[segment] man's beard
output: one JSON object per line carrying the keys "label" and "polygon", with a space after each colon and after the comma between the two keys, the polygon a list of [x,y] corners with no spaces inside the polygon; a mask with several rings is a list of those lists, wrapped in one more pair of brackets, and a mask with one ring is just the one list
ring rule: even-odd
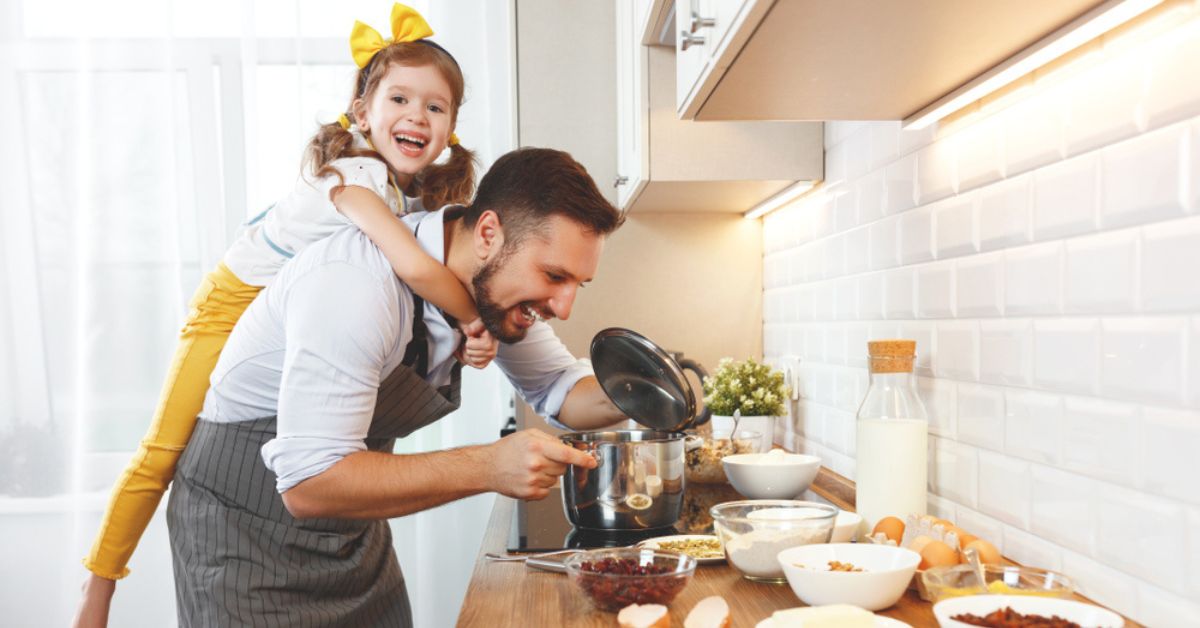
{"label": "man's beard", "polygon": [[508,344],[515,343],[525,338],[527,330],[522,329],[508,334],[504,329],[504,323],[508,315],[508,310],[501,307],[490,295],[490,281],[510,256],[511,252],[506,245],[497,256],[483,265],[471,279],[475,294],[475,303],[481,319],[487,330],[499,341]]}

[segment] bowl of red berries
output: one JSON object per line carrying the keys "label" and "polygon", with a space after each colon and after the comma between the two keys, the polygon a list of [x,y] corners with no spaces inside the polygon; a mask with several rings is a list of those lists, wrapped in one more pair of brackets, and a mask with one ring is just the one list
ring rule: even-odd
{"label": "bowl of red berries", "polygon": [[668,605],[688,584],[694,573],[697,563],[693,557],[680,553],[638,548],[619,548],[592,550],[573,554],[564,561],[567,574],[573,583],[601,610],[614,612],[631,604],[655,604]]}

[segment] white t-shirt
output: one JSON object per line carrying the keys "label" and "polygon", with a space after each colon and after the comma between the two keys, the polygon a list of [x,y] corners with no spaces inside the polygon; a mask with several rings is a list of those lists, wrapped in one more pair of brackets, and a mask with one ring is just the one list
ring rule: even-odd
{"label": "white t-shirt", "polygon": [[[330,189],[342,184],[333,174],[315,178],[306,170],[298,180],[292,192],[247,223],[223,259],[226,266],[244,283],[255,286],[266,286],[287,260],[309,245],[353,223],[338,211],[329,198]],[[403,197],[390,182],[388,168],[383,161],[370,157],[343,157],[329,163],[343,175],[345,185],[363,186],[380,196],[394,214],[400,215],[420,210],[417,200]],[[354,148],[369,149],[370,145],[356,127],[351,127]]]}
{"label": "white t-shirt", "polygon": [[[383,253],[361,232],[350,226],[306,248],[282,268],[275,279],[253,301],[234,328],[214,370],[200,418],[216,422],[236,422],[277,415],[277,436],[262,447],[265,465],[277,475],[277,488],[281,493],[307,478],[320,474],[347,454],[367,449],[364,442],[372,417],[379,386],[401,361],[412,334],[412,297],[409,288],[397,279]],[[593,373],[589,362],[573,357],[545,322],[537,322],[519,344],[500,344],[495,362],[537,413],[555,420],[568,393],[577,381]],[[434,306],[423,309],[429,336],[429,367],[427,381],[436,387],[449,383],[460,335]],[[402,221],[412,229],[419,223],[418,242],[435,260],[444,261],[443,211],[407,215]]]}

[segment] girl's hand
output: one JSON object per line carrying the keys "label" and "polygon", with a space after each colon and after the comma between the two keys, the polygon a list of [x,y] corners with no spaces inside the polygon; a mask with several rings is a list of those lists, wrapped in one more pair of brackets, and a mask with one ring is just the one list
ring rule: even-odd
{"label": "girl's hand", "polygon": [[464,343],[455,355],[463,364],[479,369],[485,368],[496,356],[498,345],[498,341],[488,332],[480,319],[476,319],[460,327],[464,335]]}
{"label": "girl's hand", "polygon": [[115,581],[91,574],[89,574],[82,587],[82,595],[72,627],[77,628],[103,628],[107,626],[110,606],[112,597],[115,590]]}

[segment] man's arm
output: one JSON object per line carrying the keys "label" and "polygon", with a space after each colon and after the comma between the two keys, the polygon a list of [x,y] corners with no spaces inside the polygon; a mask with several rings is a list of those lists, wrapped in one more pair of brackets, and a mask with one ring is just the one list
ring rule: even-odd
{"label": "man's arm", "polygon": [[587,376],[577,382],[567,394],[558,415],[558,421],[576,430],[583,431],[603,428],[629,418],[615,406],[600,386],[595,376]]}
{"label": "man's arm", "polygon": [[597,463],[591,456],[565,445],[543,432],[525,429],[492,444],[423,454],[401,455],[367,451],[350,454],[322,473],[298,484],[282,494],[285,506],[297,518],[334,517],[352,519],[378,519],[402,516],[483,492],[494,491],[519,499],[543,499],[570,463],[592,469]]}

